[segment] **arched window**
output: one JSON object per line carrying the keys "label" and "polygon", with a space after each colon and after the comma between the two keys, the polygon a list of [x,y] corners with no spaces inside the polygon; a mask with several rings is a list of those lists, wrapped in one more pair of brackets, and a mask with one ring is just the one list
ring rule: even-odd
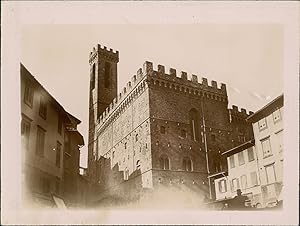
{"label": "arched window", "polygon": [[191,134],[194,141],[199,141],[199,125],[198,112],[195,108],[191,109],[189,113],[189,117],[191,129]]}
{"label": "arched window", "polygon": [[164,155],[162,155],[159,160],[160,168],[164,170],[169,170],[170,168],[169,160],[168,156]]}
{"label": "arched window", "polygon": [[186,171],[192,171],[192,161],[188,158],[187,157],[183,159],[183,170]]}

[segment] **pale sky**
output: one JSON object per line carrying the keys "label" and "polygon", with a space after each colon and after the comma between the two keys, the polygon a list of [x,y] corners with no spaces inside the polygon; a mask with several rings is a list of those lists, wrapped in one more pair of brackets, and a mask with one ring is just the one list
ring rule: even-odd
{"label": "pale sky", "polygon": [[[88,140],[88,120],[89,68],[88,59],[89,53],[97,43],[119,51],[120,61],[118,65],[118,90],[124,86],[142,65],[144,61],[152,61],[156,71],[158,63],[166,66],[166,73],[171,66],[176,69],[179,76],[181,70],[186,71],[188,75],[197,74],[200,82],[202,77],[206,77],[209,81],[216,80],[218,84],[222,82],[226,84],[230,108],[232,104],[254,112],[279,95],[283,93],[283,27],[279,25],[242,25],[210,24],[204,25],[193,24],[189,25],[32,25],[23,27],[21,39],[21,61],[45,88],[64,106],[67,111],[79,118],[82,122],[78,130],[83,134],[86,145]],[[81,166],[86,166],[87,152],[87,144],[82,150]]]}

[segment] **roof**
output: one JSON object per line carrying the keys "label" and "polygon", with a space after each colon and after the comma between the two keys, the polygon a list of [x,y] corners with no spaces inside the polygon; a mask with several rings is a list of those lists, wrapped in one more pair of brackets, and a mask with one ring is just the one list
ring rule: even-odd
{"label": "roof", "polygon": [[58,109],[64,113],[65,113],[64,115],[66,122],[70,123],[75,122],[77,124],[81,123],[81,121],[77,118],[71,114],[67,112],[61,104],[46,90],[43,86],[29,71],[22,63],[20,63],[21,69],[21,75],[23,75],[22,70],[25,70],[26,72],[26,76],[29,76],[39,87],[43,89],[44,93],[45,91],[48,96],[49,96],[51,100],[58,108]]}
{"label": "roof", "polygon": [[221,155],[231,156],[232,155],[238,153],[251,147],[255,145],[255,140],[253,139],[251,140],[250,140],[240,145],[229,150],[222,153]]}
{"label": "roof", "polygon": [[279,96],[266,105],[256,112],[248,117],[246,120],[253,123],[254,122],[256,122],[265,117],[271,114],[276,110],[282,107],[283,107],[284,103],[283,94]]}

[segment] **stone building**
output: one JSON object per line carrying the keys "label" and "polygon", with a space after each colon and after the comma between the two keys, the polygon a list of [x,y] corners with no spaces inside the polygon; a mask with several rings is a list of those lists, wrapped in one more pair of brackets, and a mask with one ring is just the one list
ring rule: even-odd
{"label": "stone building", "polygon": [[68,206],[77,202],[76,197],[78,193],[76,186],[77,177],[79,177],[79,160],[80,148],[84,143],[82,135],[77,131],[77,126],[81,121],[66,111],[48,92],[21,63],[20,67],[21,89],[21,129],[22,159],[23,163],[22,170],[22,178],[23,184],[22,188],[24,200],[26,203],[34,206],[39,205],[51,207],[60,206],[64,203]]}
{"label": "stone building", "polygon": [[89,139],[88,150],[88,173],[91,189],[90,202],[96,202],[111,197],[111,199],[125,200],[133,198],[142,199],[146,191],[154,192],[160,190],[170,191],[177,187],[187,195],[187,193],[194,193],[202,199],[206,196],[214,196],[214,190],[208,179],[209,175],[223,170],[227,167],[226,160],[221,158],[221,153],[245,141],[253,138],[251,125],[244,120],[249,116],[243,108],[240,112],[236,106],[228,110],[228,98],[225,84],[218,86],[217,82],[212,80],[210,85],[205,77],[200,83],[197,76],[193,75],[189,79],[186,72],[181,72],[179,78],[175,69],[171,68],[168,74],[161,64],[155,71],[151,62],[145,63],[118,94],[117,87],[117,64],[119,60],[119,53],[98,45],[90,54],[89,61],[90,69]]}

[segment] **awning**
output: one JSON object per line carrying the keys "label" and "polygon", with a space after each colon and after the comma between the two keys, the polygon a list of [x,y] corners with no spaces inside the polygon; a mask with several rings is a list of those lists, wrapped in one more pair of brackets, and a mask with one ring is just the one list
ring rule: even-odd
{"label": "awning", "polygon": [[219,172],[209,175],[208,178],[213,178],[217,179],[223,177],[228,176],[228,172],[226,171],[221,171],[223,172]]}
{"label": "awning", "polygon": [[255,145],[255,143],[254,139],[253,139],[249,141],[240,145],[229,150],[222,153],[221,155],[225,155],[228,156],[238,153],[251,147]]}

